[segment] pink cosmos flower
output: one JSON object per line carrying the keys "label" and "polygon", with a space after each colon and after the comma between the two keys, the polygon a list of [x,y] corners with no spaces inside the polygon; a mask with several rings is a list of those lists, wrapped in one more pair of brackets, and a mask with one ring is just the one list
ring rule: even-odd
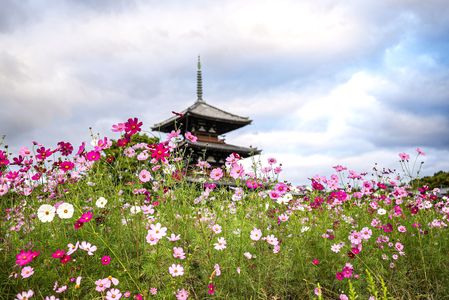
{"label": "pink cosmos flower", "polygon": [[172,140],[170,139],[175,138],[179,136],[181,132],[181,130],[177,129],[179,130],[174,131],[176,130],[172,130],[167,136],[167,140]]}
{"label": "pink cosmos flower", "polygon": [[150,230],[148,230],[148,234],[153,236],[158,239],[160,239],[166,235],[167,227],[161,227],[163,226],[159,223],[155,224],[151,224],[150,226]]}
{"label": "pink cosmos flower", "polygon": [[416,147],[416,150],[419,156],[420,155],[425,156],[425,154],[422,150],[422,149],[418,147],[417,149]]}
{"label": "pink cosmos flower", "polygon": [[47,296],[46,295],[45,300],[59,300],[59,298],[57,298],[53,295],[49,296]]}
{"label": "pink cosmos flower", "polygon": [[398,231],[402,233],[405,233],[407,230],[405,226],[401,225],[399,226],[398,227]]}
{"label": "pink cosmos flower", "polygon": [[277,163],[277,160],[274,158],[271,157],[267,159],[269,165],[273,165]]}
{"label": "pink cosmos flower", "polygon": [[220,266],[219,264],[215,264],[214,267],[215,276],[217,276],[217,277],[221,275],[221,271]]}
{"label": "pink cosmos flower", "polygon": [[106,300],[116,300],[121,298],[122,296],[122,292],[121,294],[120,290],[113,288],[108,291],[106,295]]}
{"label": "pink cosmos flower", "polygon": [[2,196],[6,194],[9,190],[9,188],[7,184],[0,184],[0,196]]}
{"label": "pink cosmos flower", "polygon": [[372,236],[372,231],[368,227],[364,227],[360,232],[360,234],[362,238],[362,239],[367,240]]}
{"label": "pink cosmos flower", "polygon": [[362,236],[359,232],[355,231],[353,231],[348,238],[351,242],[353,244],[357,245],[361,243],[362,241]]}
{"label": "pink cosmos flower", "polygon": [[125,130],[125,123],[120,123],[112,125],[112,129],[110,129],[114,132],[121,132]]}
{"label": "pink cosmos flower", "polygon": [[151,173],[148,171],[144,169],[145,170],[142,170],[139,174],[139,178],[141,182],[145,183],[151,180],[152,178]]}
{"label": "pink cosmos flower", "polygon": [[211,228],[214,233],[214,234],[218,234],[222,232],[222,227],[220,225],[216,224],[214,224]]}
{"label": "pink cosmos flower", "polygon": [[260,239],[262,236],[262,231],[259,229],[255,228],[251,231],[250,236],[251,240],[256,241],[260,240]]}
{"label": "pink cosmos flower", "polygon": [[232,166],[230,173],[230,176],[235,179],[242,177],[243,177],[244,173],[244,170],[243,165],[236,163]]}
{"label": "pink cosmos flower", "polygon": [[212,180],[216,180],[216,181],[220,180],[223,176],[223,172],[221,168],[217,168],[213,169],[210,173],[210,177]]}
{"label": "pink cosmos flower", "polygon": [[272,190],[269,192],[269,194],[270,198],[274,200],[278,199],[281,195],[276,191]]}
{"label": "pink cosmos flower", "polygon": [[178,290],[176,294],[176,299],[179,300],[187,300],[189,295],[188,291],[184,290],[186,289],[180,289],[182,290]]}
{"label": "pink cosmos flower", "polygon": [[95,282],[96,286],[95,290],[99,292],[102,292],[111,287],[111,281],[107,278],[103,278],[105,279],[100,279],[96,281]]}
{"label": "pink cosmos flower", "polygon": [[199,139],[190,132],[186,132],[185,134],[185,138],[191,142],[193,143],[197,142],[197,139]]}
{"label": "pink cosmos flower", "polygon": [[156,295],[158,290],[156,289],[158,288],[153,287],[149,289],[151,290],[150,291],[151,295]]}
{"label": "pink cosmos flower", "polygon": [[173,250],[173,255],[175,258],[184,259],[186,258],[185,254],[183,250],[183,248],[179,247],[174,247]]}
{"label": "pink cosmos flower", "polygon": [[146,241],[151,245],[156,245],[159,241],[160,239],[155,236],[154,234],[149,232],[146,237]]}
{"label": "pink cosmos flower", "polygon": [[107,256],[103,256],[101,259],[101,263],[104,265],[109,265],[111,260],[111,257],[106,255]]}
{"label": "pink cosmos flower", "polygon": [[172,242],[174,242],[180,240],[180,235],[176,235],[172,233],[170,237],[167,237],[168,240]]}
{"label": "pink cosmos flower", "polygon": [[214,248],[217,250],[221,251],[225,249],[226,248],[226,244],[227,244],[225,239],[224,237],[220,237],[220,239],[219,237],[217,243],[214,243]]}
{"label": "pink cosmos flower", "polygon": [[21,300],[27,300],[32,297],[33,297],[34,293],[32,290],[27,290],[29,291],[24,291],[16,295],[16,299]]}
{"label": "pink cosmos flower", "polygon": [[267,243],[274,246],[278,245],[279,243],[278,239],[273,235],[268,235],[266,238]]}
{"label": "pink cosmos flower", "polygon": [[399,156],[401,161],[407,161],[411,158],[410,157],[408,154],[404,153],[400,153],[398,154]]}
{"label": "pink cosmos flower", "polygon": [[184,273],[184,268],[179,264],[172,264],[169,268],[169,272],[173,277],[182,276]]}
{"label": "pink cosmos flower", "polygon": [[284,195],[288,190],[288,186],[284,183],[280,182],[282,183],[277,183],[275,187],[275,189],[280,195]]}
{"label": "pink cosmos flower", "polygon": [[399,242],[398,241],[395,245],[396,250],[398,251],[402,251],[404,248],[403,244]]}
{"label": "pink cosmos flower", "polygon": [[33,275],[34,273],[34,269],[32,267],[28,266],[24,267],[21,271],[21,274],[22,278],[27,278]]}
{"label": "pink cosmos flower", "polygon": [[315,265],[319,265],[320,261],[319,260],[315,258],[315,259],[312,260],[312,264]]}
{"label": "pink cosmos flower", "polygon": [[341,172],[347,170],[347,168],[343,166],[339,165],[337,165],[335,166],[332,167],[337,171],[335,172]]}
{"label": "pink cosmos flower", "polygon": [[131,158],[135,156],[136,154],[135,150],[133,148],[129,147],[130,148],[126,148],[124,151],[124,153],[127,157]]}
{"label": "pink cosmos flower", "polygon": [[[26,146],[22,146],[19,151],[19,155],[21,155],[25,157],[30,155],[31,153],[31,152]],[[0,155],[1,157],[1,153]]]}
{"label": "pink cosmos flower", "polygon": [[276,174],[280,174],[282,171],[282,167],[280,166],[278,166],[274,168],[274,173]]}

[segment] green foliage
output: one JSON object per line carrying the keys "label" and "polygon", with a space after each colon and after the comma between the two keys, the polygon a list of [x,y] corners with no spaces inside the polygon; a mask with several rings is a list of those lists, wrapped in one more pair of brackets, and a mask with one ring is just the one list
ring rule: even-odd
{"label": "green foliage", "polygon": [[430,176],[426,176],[422,178],[419,179],[415,179],[411,181],[411,185],[416,188],[425,185],[429,186],[431,189],[436,188],[449,187],[449,172],[439,171]]}

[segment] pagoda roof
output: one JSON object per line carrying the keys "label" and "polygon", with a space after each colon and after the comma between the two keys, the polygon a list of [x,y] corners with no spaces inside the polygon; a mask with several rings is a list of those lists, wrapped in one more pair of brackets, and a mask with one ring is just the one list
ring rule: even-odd
{"label": "pagoda roof", "polygon": [[180,123],[188,117],[193,117],[231,124],[240,125],[239,127],[244,126],[249,124],[253,121],[247,117],[239,116],[225,111],[209,104],[202,100],[197,100],[195,103],[180,113],[166,120],[159,123],[153,125],[152,130],[157,131],[168,132],[174,129],[175,122]]}
{"label": "pagoda roof", "polygon": [[194,143],[188,140],[183,140],[178,146],[182,146],[186,144],[190,146],[191,147],[196,147],[196,148],[216,150],[224,152],[228,152],[230,153],[235,152],[241,154],[245,154],[249,156],[250,154],[255,155],[262,153],[260,149],[249,147],[244,147],[223,143],[212,143],[202,142],[198,141]]}

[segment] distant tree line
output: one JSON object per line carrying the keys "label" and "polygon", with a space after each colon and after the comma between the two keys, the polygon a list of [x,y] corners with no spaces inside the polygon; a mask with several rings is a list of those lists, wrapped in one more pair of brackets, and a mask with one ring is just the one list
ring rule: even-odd
{"label": "distant tree line", "polygon": [[449,172],[439,171],[430,176],[426,176],[422,178],[418,179],[415,179],[411,181],[411,185],[414,187],[419,187],[425,185],[426,185],[433,189],[434,188],[440,188],[449,187]]}

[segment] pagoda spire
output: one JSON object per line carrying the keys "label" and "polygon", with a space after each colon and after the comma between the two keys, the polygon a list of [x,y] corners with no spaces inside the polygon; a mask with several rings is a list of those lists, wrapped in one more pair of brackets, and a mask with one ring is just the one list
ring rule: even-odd
{"label": "pagoda spire", "polygon": [[200,56],[198,56],[197,77],[197,102],[204,102],[203,98],[202,83],[202,78],[201,67]]}

